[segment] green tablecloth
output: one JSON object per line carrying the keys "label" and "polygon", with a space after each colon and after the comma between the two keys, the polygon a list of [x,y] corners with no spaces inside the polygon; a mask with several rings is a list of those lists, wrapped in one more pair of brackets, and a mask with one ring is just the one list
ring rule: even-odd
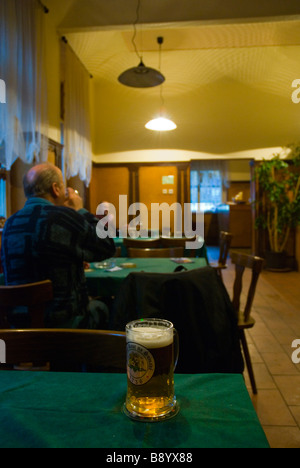
{"label": "green tablecloth", "polygon": [[[132,263],[137,266],[133,268],[123,268],[120,270],[113,272],[95,268],[95,264],[91,263],[91,270],[85,272],[89,293],[92,296],[115,296],[119,289],[121,282],[132,272],[139,272],[139,271],[159,273],[170,273],[174,271],[176,267],[181,266],[174,262],[169,258],[116,258],[112,260],[116,266],[120,266],[124,263]],[[208,265],[204,258],[193,258],[191,263],[187,263],[182,266],[189,270],[203,267]]]}
{"label": "green tablecloth", "polygon": [[173,448],[178,451],[182,448],[205,447],[244,447],[267,448],[268,444],[255,412],[241,376],[225,374],[188,375],[175,375],[175,388],[180,407],[180,413],[171,420],[158,423],[144,423],[131,421],[121,411],[126,393],[126,374],[91,374],[1,371],[0,380],[0,447],[67,447],[139,448]]}

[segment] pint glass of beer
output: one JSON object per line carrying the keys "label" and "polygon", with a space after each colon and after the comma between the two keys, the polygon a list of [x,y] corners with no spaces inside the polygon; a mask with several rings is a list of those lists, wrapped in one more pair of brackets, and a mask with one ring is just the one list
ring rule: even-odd
{"label": "pint glass of beer", "polygon": [[177,360],[178,351],[174,352],[174,340],[177,351],[178,345],[177,333],[171,322],[159,319],[140,319],[126,324],[127,352],[127,380],[128,384],[126,402],[124,406],[124,412],[131,418],[136,420],[151,421],[159,421],[170,418],[177,414],[179,408],[176,399],[174,391],[174,370]]}

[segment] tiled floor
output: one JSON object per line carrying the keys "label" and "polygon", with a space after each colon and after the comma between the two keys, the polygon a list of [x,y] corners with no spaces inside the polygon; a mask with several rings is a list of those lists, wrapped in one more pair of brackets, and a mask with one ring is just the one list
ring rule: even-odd
{"label": "tiled floor", "polygon": [[[296,339],[300,339],[300,272],[275,273],[264,270],[259,280],[252,310],[252,314],[256,321],[254,328],[246,332],[258,390],[258,395],[253,395],[246,369],[244,374],[247,387],[259,419],[263,427],[271,448],[300,448],[300,364],[292,363],[292,342]],[[223,275],[225,284],[231,296],[233,287],[234,269],[229,260],[229,267]],[[216,253],[213,249],[209,249],[208,253],[211,261]],[[243,286],[247,288],[247,279]]]}

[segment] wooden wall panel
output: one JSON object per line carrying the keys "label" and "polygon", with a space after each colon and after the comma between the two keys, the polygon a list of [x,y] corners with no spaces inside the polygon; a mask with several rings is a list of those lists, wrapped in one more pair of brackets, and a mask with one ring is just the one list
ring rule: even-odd
{"label": "wooden wall panel", "polygon": [[[167,203],[169,206],[178,201],[178,183],[177,166],[150,166],[143,166],[139,168],[138,176],[139,178],[139,201],[147,206],[148,212],[148,229],[151,229],[151,203]],[[164,185],[162,181],[164,176],[173,176],[174,180],[174,184],[166,184]],[[171,232],[174,228],[173,214],[171,217]],[[161,222],[159,229],[162,230]],[[162,192],[167,190],[167,193]]]}
{"label": "wooden wall panel", "polygon": [[227,200],[228,202],[232,202],[233,197],[235,197],[239,192],[243,192],[243,200],[248,203],[251,197],[250,192],[250,182],[246,181],[233,181],[235,182],[230,182],[230,185],[227,191]]}
{"label": "wooden wall panel", "polygon": [[8,215],[13,214],[19,210],[22,209],[26,201],[26,198],[24,194],[23,183],[23,177],[25,174],[32,166],[23,162],[24,161],[18,158],[14,163],[11,168],[10,175],[10,182],[9,186],[10,196],[10,204],[9,211]]}
{"label": "wooden wall panel", "polygon": [[129,171],[127,167],[118,166],[116,167],[111,167],[99,166],[93,165],[92,177],[89,189],[89,208],[91,212],[95,214],[97,207],[101,202],[106,201],[113,204],[116,208],[117,221],[119,216],[119,195],[127,195],[129,204]]}
{"label": "wooden wall panel", "polygon": [[298,226],[296,232],[296,257],[297,269],[299,272],[300,266],[300,226]]}

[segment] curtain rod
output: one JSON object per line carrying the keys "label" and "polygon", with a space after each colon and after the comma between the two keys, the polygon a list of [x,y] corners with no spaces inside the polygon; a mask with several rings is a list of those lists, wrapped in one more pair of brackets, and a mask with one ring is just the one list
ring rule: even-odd
{"label": "curtain rod", "polygon": [[45,14],[48,14],[49,12],[49,11],[48,7],[43,4],[41,0],[38,0],[38,2],[44,11]]}

